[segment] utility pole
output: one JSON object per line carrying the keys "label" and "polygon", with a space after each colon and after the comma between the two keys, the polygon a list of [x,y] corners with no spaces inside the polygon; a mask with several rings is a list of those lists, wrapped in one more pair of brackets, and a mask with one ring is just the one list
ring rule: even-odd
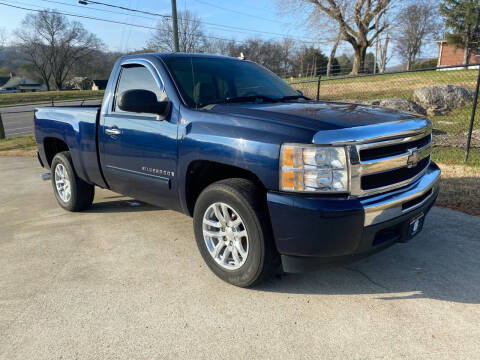
{"label": "utility pole", "polygon": [[176,0],[171,0],[172,14],[173,27],[174,45],[175,52],[180,52],[179,48],[178,29],[177,13],[176,4]]}

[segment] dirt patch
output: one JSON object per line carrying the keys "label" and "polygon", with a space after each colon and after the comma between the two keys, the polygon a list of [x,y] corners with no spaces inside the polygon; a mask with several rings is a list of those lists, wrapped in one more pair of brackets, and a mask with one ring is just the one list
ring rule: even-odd
{"label": "dirt patch", "polygon": [[[433,136],[433,142],[435,146],[450,147],[465,148],[468,136],[468,132],[465,132],[457,134],[451,134],[438,132],[437,134],[434,129]],[[471,144],[471,148],[480,148],[480,130],[474,130],[472,133]]]}
{"label": "dirt patch", "polygon": [[27,149],[25,150],[21,149],[17,149],[0,151],[0,156],[11,156],[30,157],[35,157],[37,149],[35,148],[31,148],[33,149]]}
{"label": "dirt patch", "polygon": [[457,165],[447,165],[439,164],[442,171],[442,175],[440,183],[440,193],[436,204],[437,206],[446,207],[464,212],[471,215],[480,216],[480,168]]}

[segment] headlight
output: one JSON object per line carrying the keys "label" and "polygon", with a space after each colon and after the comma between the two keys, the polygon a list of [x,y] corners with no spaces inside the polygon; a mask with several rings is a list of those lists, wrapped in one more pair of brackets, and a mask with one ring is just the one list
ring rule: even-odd
{"label": "headlight", "polygon": [[280,190],[286,191],[303,192],[317,192],[340,193],[348,192],[349,188],[349,182],[346,152],[345,147],[322,147],[313,145],[291,144],[282,144],[280,158]]}

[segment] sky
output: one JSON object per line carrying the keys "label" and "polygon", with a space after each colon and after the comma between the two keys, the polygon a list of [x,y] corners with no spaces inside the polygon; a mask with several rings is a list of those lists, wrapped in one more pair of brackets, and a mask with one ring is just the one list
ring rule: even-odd
{"label": "sky", "polygon": [[[241,40],[251,37],[259,37],[265,39],[280,39],[285,36],[300,41],[304,40],[309,42],[317,40],[325,42],[320,33],[314,34],[302,24],[306,23],[301,15],[281,14],[275,0],[243,0],[239,1],[199,0],[177,0],[177,10],[181,11],[187,9],[195,13],[202,21],[210,24],[203,24],[203,28],[206,34],[223,38]],[[9,4],[32,9],[54,9],[58,11],[97,17],[122,22],[133,23],[153,28],[158,21],[159,17],[133,13],[100,5],[80,5],[77,0],[0,0],[1,3]],[[120,51],[142,49],[154,30],[137,28],[124,25],[108,23],[85,19],[75,19],[83,23],[86,29],[94,33],[104,41],[109,50]],[[102,0],[101,2],[163,14],[171,15],[171,0]],[[0,4],[0,26],[9,31],[16,29],[20,26],[22,20],[29,11],[5,6]],[[222,26],[211,25],[217,24]]]}
{"label": "sky", "polygon": [[[322,34],[321,30],[313,31],[306,26],[305,16],[300,13],[281,12],[277,0],[177,0],[177,10],[181,11],[187,9],[193,12],[201,19],[204,32],[208,35],[240,41],[250,37],[259,37],[263,39],[280,39],[284,37],[290,37],[298,41],[306,41],[309,46],[313,40],[320,49],[327,55],[331,47],[326,43],[327,33]],[[78,14],[127,23],[131,23],[154,28],[160,17],[138,14],[100,5],[80,5],[77,0],[0,0],[0,26],[6,29],[12,39],[13,30],[19,28],[22,20],[29,11],[2,5],[2,3],[33,9],[52,9],[73,14]],[[107,50],[123,52],[142,49],[152,34],[153,30],[132,27],[125,25],[108,23],[95,20],[75,18],[89,31],[96,34],[106,44]],[[172,14],[170,0],[96,0],[106,3],[168,15]],[[344,42],[337,52],[337,55],[352,52],[350,45]],[[399,59],[394,59],[389,65],[397,64]]]}

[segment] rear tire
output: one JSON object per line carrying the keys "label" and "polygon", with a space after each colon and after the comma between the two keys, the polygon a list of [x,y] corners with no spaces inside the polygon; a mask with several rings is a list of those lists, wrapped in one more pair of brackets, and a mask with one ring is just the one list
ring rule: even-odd
{"label": "rear tire", "polygon": [[196,201],[193,218],[194,230],[198,248],[204,260],[211,270],[221,279],[231,284],[241,287],[246,287],[256,285],[276,272],[280,264],[279,256],[275,248],[264,193],[249,180],[233,178],[216,182],[205,188]]}
{"label": "rear tire", "polygon": [[67,150],[56,154],[52,161],[51,168],[51,176],[52,184],[55,196],[60,206],[66,210],[74,212],[86,210],[91,206],[94,198],[94,185],[89,184],[78,177],[74,169],[70,154]]}

